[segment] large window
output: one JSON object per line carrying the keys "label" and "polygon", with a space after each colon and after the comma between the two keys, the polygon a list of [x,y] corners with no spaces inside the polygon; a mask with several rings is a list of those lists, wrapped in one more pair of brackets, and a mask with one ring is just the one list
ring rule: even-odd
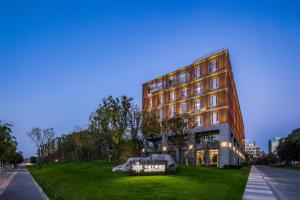
{"label": "large window", "polygon": [[163,109],[159,109],[158,112],[158,117],[159,119],[163,119]]}
{"label": "large window", "polygon": [[196,121],[195,125],[198,127],[202,126],[202,116],[198,115],[200,116],[196,116],[195,123]]}
{"label": "large window", "polygon": [[153,105],[152,98],[150,96],[148,103],[148,109],[152,109]]}
{"label": "large window", "polygon": [[217,62],[215,61],[213,61],[209,63],[209,73],[215,73],[213,72],[217,71]]}
{"label": "large window", "polygon": [[209,161],[210,165],[218,165],[218,152],[219,154],[218,149],[210,149],[209,152]]}
{"label": "large window", "polygon": [[175,91],[171,91],[173,92],[170,92],[170,102],[174,102],[175,100]]}
{"label": "large window", "polygon": [[202,83],[196,83],[196,95],[201,95],[203,88]]}
{"label": "large window", "polygon": [[172,104],[169,108],[169,117],[174,117],[175,115],[175,106],[173,105]]}
{"label": "large window", "polygon": [[174,77],[170,77],[169,80],[169,87],[175,87],[176,85],[176,78]]}
{"label": "large window", "polygon": [[211,97],[210,95],[210,106],[212,107],[216,107],[217,105],[217,96],[216,95],[212,95]]}
{"label": "large window", "polygon": [[185,113],[188,112],[187,105],[186,103],[182,103],[181,106],[181,113]]}
{"label": "large window", "polygon": [[163,105],[164,103],[164,96],[162,95],[159,96],[159,101],[160,105]]}
{"label": "large window", "polygon": [[219,78],[217,77],[218,78],[214,78],[210,80],[210,88],[213,90],[217,89],[219,86]]}
{"label": "large window", "polygon": [[195,68],[194,71],[194,77],[195,79],[199,79],[201,74],[201,70],[200,66],[199,66]]}
{"label": "large window", "polygon": [[205,163],[204,157],[205,153],[204,155],[204,150],[197,150],[196,153],[196,165],[199,166],[200,165],[204,165]]}
{"label": "large window", "polygon": [[194,102],[194,106],[195,112],[199,112],[201,109],[201,100],[200,99],[196,99]]}
{"label": "large window", "polygon": [[183,73],[179,75],[179,80],[180,84],[182,84],[187,82],[187,73]]}
{"label": "large window", "polygon": [[188,90],[189,89],[186,88],[182,89],[182,98],[183,100],[187,99],[188,95]]}
{"label": "large window", "polygon": [[218,113],[212,113],[211,116],[211,124],[218,124],[219,122],[219,118]]}

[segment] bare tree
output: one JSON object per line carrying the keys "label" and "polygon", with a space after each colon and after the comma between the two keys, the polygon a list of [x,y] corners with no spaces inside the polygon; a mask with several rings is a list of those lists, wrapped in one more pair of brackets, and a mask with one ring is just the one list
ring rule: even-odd
{"label": "bare tree", "polygon": [[54,139],[55,133],[53,128],[49,128],[42,130],[41,128],[35,127],[29,132],[27,132],[28,137],[30,138],[35,145],[37,149],[38,156],[38,160],[39,168],[41,168],[41,164],[45,158],[47,155],[48,157],[50,150],[51,152],[50,148],[54,146],[53,141],[54,143]]}
{"label": "bare tree", "polygon": [[139,153],[140,141],[139,134],[140,132],[142,115],[140,110],[136,105],[131,108],[131,109],[128,116],[128,121],[129,127],[128,127],[131,137],[131,138],[133,145],[133,149],[136,155],[137,154]]}

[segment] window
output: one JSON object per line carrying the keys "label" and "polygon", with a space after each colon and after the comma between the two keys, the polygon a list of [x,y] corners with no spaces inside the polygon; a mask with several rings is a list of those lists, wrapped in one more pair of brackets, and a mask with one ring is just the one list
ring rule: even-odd
{"label": "window", "polygon": [[209,161],[210,165],[218,165],[218,152],[219,154],[218,149],[210,149],[209,152]]}
{"label": "window", "polygon": [[196,121],[195,124],[197,127],[202,126],[202,116],[197,116],[195,120]]}
{"label": "window", "polygon": [[158,91],[161,91],[163,88],[163,82],[161,81],[159,82],[158,82],[156,86]]}
{"label": "window", "polygon": [[183,73],[179,75],[179,80],[180,84],[182,84],[187,82],[187,73]]}
{"label": "window", "polygon": [[186,113],[187,111],[187,104],[186,103],[182,103],[181,106],[181,113]]}
{"label": "window", "polygon": [[169,87],[175,87],[176,85],[176,78],[174,77],[170,77],[169,80]]}
{"label": "window", "polygon": [[211,116],[211,124],[218,124],[219,123],[218,114],[216,113],[212,113]]}
{"label": "window", "polygon": [[217,105],[217,96],[216,95],[212,95],[211,97],[210,95],[210,106],[212,107],[216,107]]}
{"label": "window", "polygon": [[152,98],[149,98],[148,105],[148,109],[151,109],[153,105],[152,102]]}
{"label": "window", "polygon": [[169,108],[169,117],[174,117],[175,113],[175,106],[173,105],[172,104]]}
{"label": "window", "polygon": [[173,91],[171,92],[170,93],[170,102],[174,102],[175,100],[175,92]]}
{"label": "window", "polygon": [[217,65],[216,61],[213,61],[209,63],[209,73],[214,73],[217,69]]}
{"label": "window", "polygon": [[162,95],[159,96],[159,101],[160,105],[163,105],[164,103],[164,96]]}
{"label": "window", "polygon": [[194,78],[196,79],[200,78],[201,72],[200,66],[198,67],[196,67],[194,71]]}
{"label": "window", "polygon": [[210,88],[213,90],[217,89],[219,85],[219,78],[217,77],[218,78],[214,78],[210,80]]}
{"label": "window", "polygon": [[204,157],[205,155],[204,150],[197,150],[196,153],[196,164],[197,166],[202,165],[206,164],[205,163],[204,160],[205,162]]}
{"label": "window", "polygon": [[159,109],[158,112],[158,117],[159,119],[163,119],[163,109]]}
{"label": "window", "polygon": [[202,83],[196,83],[196,95],[200,95],[202,92],[202,87],[203,89]]}
{"label": "window", "polygon": [[200,99],[196,99],[194,102],[195,113],[196,112],[197,112],[201,110],[201,100]]}
{"label": "window", "polygon": [[188,94],[188,90],[189,89],[185,88],[183,89],[182,90],[182,99],[187,99]]}

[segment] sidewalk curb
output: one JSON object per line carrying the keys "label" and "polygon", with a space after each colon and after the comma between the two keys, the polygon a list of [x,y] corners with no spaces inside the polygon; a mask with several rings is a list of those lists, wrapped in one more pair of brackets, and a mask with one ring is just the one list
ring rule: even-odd
{"label": "sidewalk curb", "polygon": [[46,194],[39,185],[29,171],[26,169],[27,172],[31,177],[35,185],[39,191],[41,195],[42,195],[45,200],[49,200],[48,196]]}

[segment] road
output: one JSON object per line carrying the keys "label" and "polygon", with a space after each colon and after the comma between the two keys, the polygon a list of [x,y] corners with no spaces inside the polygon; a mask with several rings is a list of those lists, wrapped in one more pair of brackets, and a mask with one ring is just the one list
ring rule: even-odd
{"label": "road", "polygon": [[265,166],[256,166],[257,170],[259,170],[264,178],[271,188],[276,197],[281,200],[299,200],[300,198],[300,170],[293,170],[280,168],[276,168]]}
{"label": "road", "polygon": [[23,168],[24,169],[16,169],[9,172],[11,174],[10,176],[3,179],[1,183],[0,188],[1,190],[1,185],[3,190],[5,190],[0,193],[0,200],[47,200],[47,198],[42,192],[35,182],[30,174],[27,170]]}

